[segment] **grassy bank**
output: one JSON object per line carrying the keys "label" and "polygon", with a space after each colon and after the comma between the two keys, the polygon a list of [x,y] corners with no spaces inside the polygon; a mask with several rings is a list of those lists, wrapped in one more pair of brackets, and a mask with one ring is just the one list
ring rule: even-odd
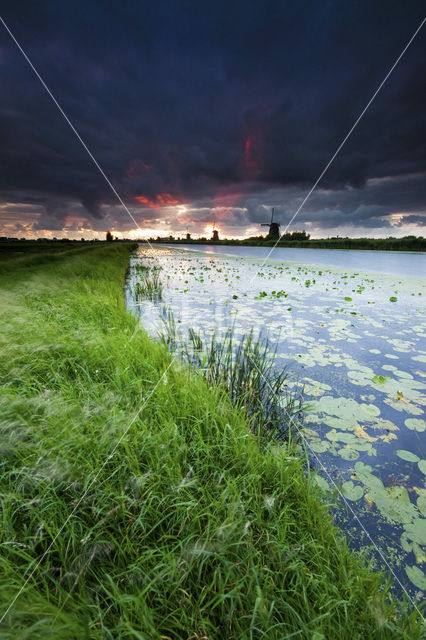
{"label": "grassy bank", "polygon": [[122,287],[130,246],[115,244],[73,248],[64,253],[22,256],[2,261],[1,294],[1,465],[0,490],[2,497],[1,609],[7,612],[0,628],[0,638],[203,639],[248,639],[421,638],[421,626],[415,614],[400,613],[381,588],[381,578],[369,572],[349,550],[321,504],[313,477],[306,478],[302,462],[289,451],[271,444],[264,449],[248,431],[243,416],[217,390],[208,388],[202,378],[173,362],[165,346],[151,342],[124,308]]}

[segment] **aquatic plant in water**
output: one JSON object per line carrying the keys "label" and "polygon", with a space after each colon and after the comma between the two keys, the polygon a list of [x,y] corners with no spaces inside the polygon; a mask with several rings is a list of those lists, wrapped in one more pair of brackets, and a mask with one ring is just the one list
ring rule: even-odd
{"label": "aquatic plant in water", "polygon": [[247,416],[251,430],[262,439],[283,438],[289,439],[299,429],[291,429],[297,423],[302,424],[303,409],[302,395],[294,392],[290,393],[287,383],[287,369],[278,370],[275,366],[272,347],[268,338],[255,338],[253,331],[243,335],[241,339],[236,338],[232,327],[228,328],[224,335],[214,333],[206,345],[200,334],[192,329],[188,329],[188,341],[179,336],[173,314],[169,309],[163,307],[162,314],[164,329],[161,338],[171,350],[177,350],[183,359],[198,370],[210,385],[224,390],[235,406],[242,408]]}
{"label": "aquatic plant in water", "polygon": [[204,349],[199,335],[192,331],[187,351],[188,360],[202,371],[205,379],[214,386],[223,387],[235,405],[243,407],[249,418],[252,431],[263,437],[291,437],[293,421],[302,422],[302,403],[301,396],[290,394],[287,388],[287,370],[275,368],[274,359],[271,355],[271,345],[268,338],[255,338],[252,330],[237,341],[230,327],[223,336],[213,335],[210,342]]}
{"label": "aquatic plant in water", "polygon": [[146,299],[157,302],[162,300],[162,284],[159,273],[161,268],[157,267],[150,267],[139,265],[140,279],[136,282],[135,289],[136,299]]}

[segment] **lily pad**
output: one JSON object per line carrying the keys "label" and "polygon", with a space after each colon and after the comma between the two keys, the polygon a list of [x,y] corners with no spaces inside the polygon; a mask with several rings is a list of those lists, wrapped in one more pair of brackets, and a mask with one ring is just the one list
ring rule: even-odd
{"label": "lily pad", "polygon": [[411,582],[417,587],[423,591],[426,590],[426,576],[419,567],[415,566],[407,566],[405,569],[407,575]]}
{"label": "lily pad", "polygon": [[417,500],[417,507],[424,517],[426,518],[426,495],[423,494],[419,496]]}
{"label": "lily pad", "polygon": [[396,455],[402,459],[411,462],[419,462],[420,458],[415,454],[409,451],[400,449],[396,451]]}
{"label": "lily pad", "polygon": [[333,429],[327,433],[326,437],[333,442],[342,442],[348,444],[352,444],[356,443],[357,439],[355,435],[351,433],[345,432],[338,432],[334,429]]}
{"label": "lily pad", "polygon": [[385,518],[390,522],[409,523],[415,518],[417,511],[415,507],[411,502],[406,488],[401,486],[395,486],[393,487],[369,491],[369,495]]}
{"label": "lily pad", "polygon": [[362,498],[364,493],[363,489],[360,485],[356,485],[351,481],[346,481],[342,486],[342,493],[344,497],[352,501],[356,501]]}
{"label": "lily pad", "polygon": [[309,448],[315,452],[318,453],[324,453],[324,452],[329,450],[330,446],[330,445],[327,441],[323,440],[322,441],[318,440],[314,440],[309,443]]}
{"label": "lily pad", "polygon": [[413,430],[420,432],[421,432],[425,431],[426,427],[426,421],[421,419],[415,418],[409,418],[405,420],[405,425],[406,425],[408,429]]}
{"label": "lily pad", "polygon": [[354,467],[357,474],[363,475],[370,474],[373,468],[369,465],[367,465],[362,462],[357,462]]}
{"label": "lily pad", "polygon": [[355,399],[345,397],[335,398],[331,396],[322,396],[319,400],[312,402],[313,410],[318,412],[321,411],[329,415],[335,416],[346,421],[371,421],[376,417],[380,415],[380,410],[377,406],[370,404],[358,403]]}
{"label": "lily pad", "polygon": [[426,475],[426,460],[423,459],[418,462],[418,466],[420,470],[421,470],[424,475]]}
{"label": "lily pad", "polygon": [[343,447],[345,448],[341,448],[338,452],[339,456],[346,460],[355,460],[359,458],[359,454],[358,451],[353,448],[349,447]]}
{"label": "lily pad", "polygon": [[408,538],[420,545],[426,545],[426,519],[424,518],[416,517],[413,522],[406,524],[404,528],[406,534]]}

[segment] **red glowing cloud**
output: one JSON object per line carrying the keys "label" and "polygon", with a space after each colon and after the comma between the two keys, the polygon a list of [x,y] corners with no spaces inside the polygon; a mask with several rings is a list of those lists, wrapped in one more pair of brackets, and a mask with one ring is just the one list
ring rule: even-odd
{"label": "red glowing cloud", "polygon": [[244,150],[244,155],[245,163],[246,167],[250,174],[255,174],[260,171],[261,167],[258,155],[258,148],[260,144],[259,135],[248,134],[245,141]]}
{"label": "red glowing cloud", "polygon": [[145,195],[135,196],[135,200],[145,205],[150,208],[158,208],[159,206],[163,206],[179,204],[179,201],[175,198],[168,192],[158,194],[151,198],[149,198]]}
{"label": "red glowing cloud", "polygon": [[156,197],[158,203],[164,205],[177,204],[180,202],[168,193],[164,193],[162,194],[158,194]]}

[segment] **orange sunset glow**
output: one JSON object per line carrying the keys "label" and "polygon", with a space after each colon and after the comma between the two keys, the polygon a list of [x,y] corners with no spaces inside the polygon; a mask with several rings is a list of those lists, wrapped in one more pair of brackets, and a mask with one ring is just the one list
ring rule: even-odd
{"label": "orange sunset glow", "polygon": [[169,193],[165,192],[156,195],[152,198],[148,198],[147,196],[143,195],[135,196],[135,200],[145,205],[150,208],[158,208],[159,206],[170,205],[174,205],[180,202]]}
{"label": "orange sunset glow", "polygon": [[204,228],[204,233],[205,233],[209,236],[211,236],[213,234],[213,230],[217,230],[220,234],[221,233],[221,229],[216,225],[209,223]]}

